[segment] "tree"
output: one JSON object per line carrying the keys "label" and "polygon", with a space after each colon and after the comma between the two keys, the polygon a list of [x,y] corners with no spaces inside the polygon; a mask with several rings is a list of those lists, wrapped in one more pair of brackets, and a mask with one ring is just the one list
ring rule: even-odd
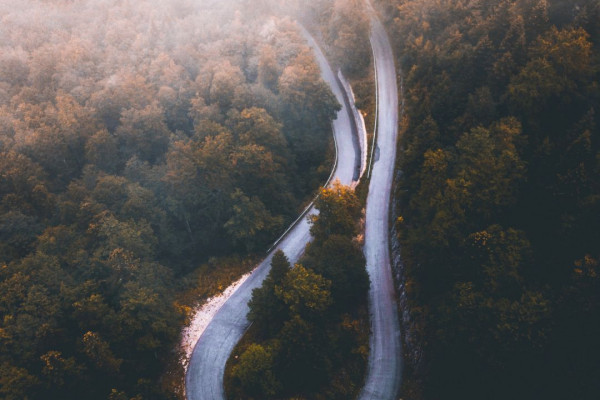
{"label": "tree", "polygon": [[99,168],[108,173],[113,173],[119,171],[122,167],[123,162],[118,147],[118,142],[115,136],[111,135],[107,130],[100,130],[91,136],[87,141],[85,147],[86,160],[95,165]]}
{"label": "tree", "polygon": [[114,375],[118,374],[123,360],[115,357],[108,344],[98,333],[88,331],[82,336],[83,352],[96,367],[106,370],[110,375]]}
{"label": "tree", "polygon": [[531,262],[531,245],[524,232],[510,228],[504,229],[498,225],[492,225],[484,230],[471,234],[468,238],[470,247],[468,250],[473,262],[474,271],[472,276],[477,277],[476,281],[482,284],[488,296],[510,293],[519,293],[523,284],[523,274]]}
{"label": "tree", "polygon": [[518,107],[523,107],[526,112],[539,112],[550,102],[557,100],[567,104],[575,98],[579,97],[577,93],[585,89],[585,83],[591,76],[593,72],[591,55],[592,45],[589,41],[589,36],[582,28],[557,30],[554,26],[544,35],[539,37],[532,47],[531,52],[531,59],[520,72],[512,79],[508,89],[513,103]]}
{"label": "tree", "polygon": [[277,365],[280,369],[278,374],[284,388],[290,393],[300,393],[314,390],[328,380],[331,365],[327,344],[326,333],[313,322],[305,320],[299,315],[294,315],[285,322],[277,337],[279,341],[281,350],[277,357]]}
{"label": "tree", "polygon": [[325,122],[335,118],[335,113],[341,108],[335,97],[320,77],[320,72],[310,50],[306,48],[294,59],[290,63],[284,70],[280,77],[278,86],[281,98],[285,105],[286,117],[296,121],[303,120],[312,120],[316,122]]}
{"label": "tree", "polygon": [[66,382],[68,387],[71,380],[75,380],[80,378],[80,371],[81,367],[77,365],[75,359],[71,357],[65,359],[60,351],[50,351],[40,357],[44,365],[42,369],[42,372],[48,380],[48,386],[52,388],[62,388]]}
{"label": "tree", "polygon": [[277,381],[273,371],[273,356],[270,348],[266,348],[258,344],[251,344],[240,357],[240,361],[233,369],[232,373],[233,377],[239,380],[244,391],[244,393],[254,398],[261,399],[270,398],[276,394],[280,385]]}
{"label": "tree", "polygon": [[164,120],[164,112],[157,102],[153,102],[142,109],[136,109],[132,108],[123,110],[121,113],[120,125],[116,132],[123,150],[126,156],[130,157],[135,154],[142,160],[147,161],[152,164],[164,156],[168,147],[170,132]]}
{"label": "tree", "polygon": [[41,226],[35,217],[27,216],[18,211],[11,211],[0,216],[0,259],[7,263],[13,259],[22,257],[28,254],[36,237],[41,231]]}
{"label": "tree", "polygon": [[276,58],[275,50],[270,46],[267,45],[262,47],[258,64],[258,79],[261,84],[275,92],[277,91],[277,83],[280,72],[280,68]]}
{"label": "tree", "polygon": [[244,243],[247,250],[251,250],[255,249],[257,245],[262,244],[269,239],[271,234],[282,225],[282,218],[272,216],[258,197],[247,198],[241,190],[237,189],[232,195],[233,210],[232,217],[223,225],[235,243]]}
{"label": "tree", "polygon": [[249,307],[248,320],[259,327],[259,335],[266,337],[274,335],[280,330],[284,322],[288,318],[289,312],[283,300],[275,293],[275,288],[283,283],[283,281],[290,269],[290,264],[283,251],[279,250],[273,256],[271,263],[271,268],[267,277],[260,288],[257,288],[252,291],[252,297],[248,304]]}
{"label": "tree", "polygon": [[[0,5],[4,31],[0,63],[0,354],[0,398],[121,399],[165,399],[173,396],[161,375],[175,345],[183,319],[173,306],[174,292],[193,283],[189,274],[198,275],[201,286],[217,274],[226,278],[218,258],[234,252],[241,258],[267,244],[321,180],[330,141],[330,123],[338,106],[293,21],[279,16],[265,19],[268,2],[242,1],[233,17],[221,3],[201,11],[186,0],[157,5],[148,3],[135,8],[125,2],[86,3],[74,8],[61,1],[39,2],[38,7]],[[283,285],[289,266],[283,255],[274,257],[271,290],[257,301],[265,311],[279,306],[268,318],[278,332],[289,318],[290,308],[275,292],[275,287]],[[275,347],[264,346],[276,361]],[[288,138],[296,139],[293,152]]]}
{"label": "tree", "polygon": [[88,106],[95,108],[98,116],[110,133],[114,133],[120,123],[121,115],[124,110],[142,110],[151,104],[153,100],[153,93],[151,85],[143,76],[123,71],[104,81],[104,87],[92,94],[88,101]]}
{"label": "tree", "polygon": [[118,219],[112,213],[105,211],[95,217],[93,222],[90,226],[90,233],[94,233],[97,238],[101,239],[97,251],[99,256],[108,258],[116,249],[121,249],[135,257],[147,260],[152,258],[156,254],[157,248],[157,240],[153,230],[149,223],[145,220],[137,221],[122,221]]}
{"label": "tree", "polygon": [[356,76],[364,73],[365,69],[369,66],[371,59],[370,45],[368,41],[370,24],[369,25],[368,12],[364,9],[364,5],[361,1],[345,0],[336,0],[333,5],[333,11],[331,17],[329,35],[333,44],[333,57],[337,65],[341,67],[344,72]]}
{"label": "tree", "polygon": [[517,146],[521,144],[521,125],[516,119],[506,119],[492,126],[491,130],[476,128],[461,137],[456,145],[458,152],[457,166],[458,171],[456,176],[458,180],[463,180],[468,189],[470,199],[464,202],[472,205],[473,212],[487,218],[499,208],[515,203],[519,183],[525,179],[525,166],[519,155]]}
{"label": "tree", "polygon": [[26,156],[17,152],[9,151],[10,152],[0,153],[0,192],[3,196],[0,204],[6,211],[13,210],[20,210],[26,214],[35,215],[34,200],[33,196],[34,190],[37,186],[43,187],[47,175],[37,162],[35,162]]}
{"label": "tree", "polygon": [[7,400],[26,400],[33,399],[35,395],[35,389],[39,382],[37,378],[29,373],[26,369],[17,367],[5,362],[0,365],[0,394]]}
{"label": "tree", "polygon": [[303,263],[318,274],[331,281],[331,296],[334,307],[351,312],[360,304],[364,304],[369,288],[369,277],[365,267],[365,259],[361,248],[348,236],[336,234],[329,236],[323,243],[313,243],[309,245]]}
{"label": "tree", "polygon": [[274,254],[271,263],[271,269],[269,273],[268,278],[276,285],[280,285],[285,277],[289,271],[290,267],[290,263],[285,253],[281,250],[277,250]]}
{"label": "tree", "polygon": [[167,208],[172,214],[183,231],[188,233],[190,246],[203,248],[210,245],[220,249],[223,245],[223,241],[230,245],[231,240],[223,236],[224,224],[231,218],[232,200],[232,195],[235,190],[235,180],[232,175],[230,156],[233,148],[233,137],[227,133],[223,133],[216,136],[208,136],[200,143],[192,143],[176,142],[167,157],[167,172],[164,179],[169,189],[169,197],[167,203]]}
{"label": "tree", "polygon": [[243,81],[243,76],[242,72],[238,66],[233,64],[228,59],[225,59],[210,63],[206,63],[196,78],[196,82],[200,90],[200,94],[208,105],[215,103],[219,107],[221,111],[226,111],[233,101],[235,90]]}
{"label": "tree", "polygon": [[320,317],[328,308],[331,304],[331,292],[330,294],[331,281],[328,280],[297,263],[286,275],[281,284],[275,286],[275,294],[289,307],[291,314],[296,314],[304,318],[311,319]]}
{"label": "tree", "polygon": [[287,142],[285,136],[281,133],[282,125],[275,120],[265,109],[254,107],[242,110],[237,117],[230,121],[233,127],[235,134],[239,139],[241,145],[247,145],[256,144],[269,149],[278,156],[278,162],[284,164],[289,155],[286,156],[287,151]]}
{"label": "tree", "polygon": [[403,163],[405,170],[408,174],[417,172],[423,163],[424,154],[427,150],[432,149],[439,148],[440,145],[439,140],[440,133],[436,122],[429,114],[419,126],[415,127],[415,134],[411,136],[410,140],[407,144],[404,154]]}
{"label": "tree", "polygon": [[357,220],[360,213],[361,207],[360,203],[353,189],[342,185],[336,180],[331,188],[324,188],[320,190],[319,196],[315,203],[315,208],[319,210],[319,215],[311,217],[311,233],[316,240],[321,242],[331,235],[338,234],[352,237],[356,235],[358,231]]}
{"label": "tree", "polygon": [[20,120],[17,126],[17,135],[22,137],[17,146],[22,152],[33,157],[45,168],[48,173],[64,185],[80,171],[84,164],[83,156],[85,143],[90,134],[98,130],[97,122],[89,110],[83,107],[71,96],[60,93],[54,99],[54,103],[34,104],[23,104],[20,108]]}
{"label": "tree", "polygon": [[[588,276],[587,257],[594,260],[598,209],[596,175],[598,144],[593,138],[598,126],[589,110],[597,103],[597,70],[598,17],[586,1],[575,4],[552,0],[513,0],[464,2],[408,0],[397,7],[394,1],[379,3],[394,22],[398,63],[406,73],[404,90],[406,101],[400,183],[397,197],[403,223],[399,234],[413,328],[410,332],[422,346],[424,358],[410,357],[423,390],[419,398],[501,398],[508,397],[593,398],[598,389],[597,346],[598,327],[584,309],[596,309],[587,284],[573,288],[573,271]],[[547,363],[547,351],[552,351],[558,363]],[[567,374],[555,365],[573,365]]]}
{"label": "tree", "polygon": [[282,72],[278,84],[285,127],[284,131],[294,154],[299,168],[306,168],[311,165],[317,165],[321,163],[325,154],[327,138],[323,133],[330,128],[330,122],[335,116],[340,107],[335,97],[320,77],[319,70],[308,47],[299,53]]}

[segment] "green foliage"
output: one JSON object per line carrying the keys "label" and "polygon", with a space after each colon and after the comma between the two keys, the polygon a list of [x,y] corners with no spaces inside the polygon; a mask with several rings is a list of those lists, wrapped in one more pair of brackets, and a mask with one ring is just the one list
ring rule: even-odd
{"label": "green foliage", "polygon": [[279,79],[278,90],[281,101],[282,118],[284,122],[285,134],[291,149],[296,156],[295,160],[298,168],[312,170],[313,181],[320,182],[326,179],[326,174],[318,174],[314,166],[327,155],[328,145],[324,133],[330,129],[329,124],[341,107],[333,94],[320,77],[320,71],[309,49],[306,48],[296,56],[288,66],[284,68]]}
{"label": "green foliage", "polygon": [[234,377],[239,380],[242,388],[251,398],[268,398],[276,393],[280,384],[277,382],[273,372],[273,358],[271,350],[258,344],[251,344],[242,355],[239,363],[234,368],[232,373]]}
{"label": "green foliage", "polygon": [[273,284],[277,285],[281,285],[287,273],[290,268],[290,264],[284,252],[280,250],[278,250],[274,253],[271,264],[271,269],[267,278],[272,280]]}
{"label": "green foliage", "polygon": [[334,62],[342,69],[344,73],[350,76],[359,76],[365,73],[370,64],[371,58],[371,49],[369,41],[370,23],[367,10],[363,2],[355,0],[338,0],[333,2],[333,8],[328,26],[329,30],[329,35],[328,39],[332,46],[332,53]]}
{"label": "green foliage", "polygon": [[360,215],[360,204],[351,188],[342,186],[338,182],[330,189],[323,189],[316,205],[320,212],[312,221],[314,229],[329,230],[336,233],[328,237],[324,234],[316,236],[299,263],[292,268],[283,251],[277,251],[272,258],[270,271],[262,286],[253,291],[248,319],[253,323],[251,329],[252,335],[242,341],[240,360],[230,359],[230,376],[225,379],[229,397],[292,398],[299,396],[311,398],[348,398],[356,395],[364,371],[368,345],[368,328],[363,332],[359,327],[366,322],[364,313],[369,282],[361,249],[353,237],[357,232],[357,219]]}
{"label": "green foliage", "polygon": [[308,245],[303,263],[331,282],[331,294],[333,304],[341,310],[350,312],[365,301],[369,287],[369,278],[365,268],[365,260],[361,250],[352,239],[346,235],[331,235],[323,243],[315,242]]}
{"label": "green foliage", "polygon": [[[224,225],[228,234],[229,234],[235,242],[240,241],[245,242],[248,250],[254,250],[256,246],[254,242],[258,238],[260,244],[270,238],[269,233],[278,231],[282,224],[282,218],[277,218],[272,216],[258,197],[249,198],[239,189],[232,194],[233,206],[233,215]],[[266,232],[266,238],[263,237]],[[262,240],[259,239],[262,234]]]}
{"label": "green foliage", "polygon": [[286,321],[277,337],[280,344],[280,351],[278,355],[281,370],[280,375],[283,386],[287,394],[318,392],[318,389],[330,379],[332,366],[330,350],[327,349],[328,339],[325,332],[317,322],[308,321],[296,314]]}
{"label": "green foliage", "polygon": [[284,253],[279,249],[274,255],[271,262],[271,269],[262,286],[253,290],[252,297],[249,303],[250,310],[248,314],[249,321],[261,327],[261,331],[265,336],[275,335],[281,328],[288,315],[288,310],[282,298],[275,293],[275,287],[281,285],[289,272],[290,264]]}
{"label": "green foliage", "polygon": [[7,363],[0,364],[0,392],[6,400],[29,400],[31,398],[31,393],[36,393],[35,390],[39,382],[36,378],[28,373],[28,371],[22,368],[16,367]]}
{"label": "green foliage", "polygon": [[287,273],[280,286],[275,286],[275,294],[282,299],[292,314],[302,317],[317,316],[325,311],[331,302],[330,295],[330,290],[331,282],[298,264]]}
{"label": "green foliage", "polygon": [[401,161],[402,177],[397,199],[402,215],[399,237],[402,248],[412,318],[425,356],[415,364],[414,382],[421,381],[421,398],[596,398],[599,370],[589,362],[580,368],[574,357],[588,358],[583,353],[598,354],[597,324],[587,324],[589,316],[574,298],[588,298],[587,310],[596,309],[596,296],[586,297],[589,280],[579,278],[592,275],[598,250],[598,182],[599,134],[596,115],[600,93],[598,85],[600,44],[597,2],[568,3],[556,0],[502,0],[470,2],[412,0],[408,1],[380,1],[391,13],[388,26],[395,31],[398,60],[405,73],[406,118]]}
{"label": "green foliage", "polygon": [[[146,1],[133,5],[111,0],[74,6],[59,1],[37,2],[34,7],[0,7],[0,14],[6,17],[0,61],[0,397],[8,399],[169,399],[176,396],[162,385],[166,360],[172,358],[185,317],[180,293],[197,284],[197,295],[213,295],[248,268],[249,252],[262,252],[323,180],[323,171],[328,170],[332,120],[339,109],[296,25],[288,19],[250,13],[252,2],[237,1],[227,5],[241,10],[233,14],[220,3],[208,10],[188,0],[180,0],[159,5]],[[281,309],[271,317],[257,312],[256,320],[272,321],[274,332],[282,328],[289,306],[274,293],[274,287],[282,285],[287,268],[284,255],[275,256],[271,291],[264,294],[264,305],[280,304]],[[261,390],[270,394],[280,387],[266,381]],[[298,308],[307,294],[299,290]]]}
{"label": "green foliage", "polygon": [[332,188],[324,188],[320,190],[319,196],[315,202],[315,208],[319,210],[319,215],[312,217],[311,233],[317,242],[321,242],[331,235],[338,234],[353,237],[358,233],[358,225],[357,221],[360,213],[361,207],[360,203],[353,190],[348,187],[341,185],[339,181],[334,181]]}

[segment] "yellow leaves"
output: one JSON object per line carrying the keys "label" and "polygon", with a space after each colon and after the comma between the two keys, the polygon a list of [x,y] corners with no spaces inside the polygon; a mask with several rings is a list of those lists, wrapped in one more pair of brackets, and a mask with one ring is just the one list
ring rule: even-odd
{"label": "yellow leaves", "polygon": [[189,320],[192,314],[193,308],[185,304],[181,304],[180,302],[176,301],[173,302],[173,307],[177,312],[185,317],[185,324],[189,324]]}
{"label": "yellow leaves", "polygon": [[368,359],[369,351],[369,346],[363,345],[361,346],[359,346],[355,351],[354,349],[355,354],[356,354],[360,355],[363,360],[367,360]]}
{"label": "yellow leaves", "polygon": [[588,254],[582,259],[576,260],[574,263],[574,267],[573,271],[577,278],[584,279],[594,279],[598,278],[599,274],[600,264],[599,260],[592,257],[592,256]]}
{"label": "yellow leaves", "polygon": [[110,348],[108,343],[100,337],[99,333],[88,331],[82,336],[83,349],[86,355],[99,367],[115,373],[119,371],[121,364],[123,360],[116,358]]}
{"label": "yellow leaves", "polygon": [[433,172],[443,172],[447,169],[448,165],[448,155],[445,151],[441,149],[435,150],[427,150],[424,156],[425,160],[423,166]]}
{"label": "yellow leaves", "polygon": [[9,334],[6,330],[7,329],[1,328],[0,328],[0,339],[3,340],[7,340],[11,338],[10,332]]}
{"label": "yellow leaves", "polygon": [[320,79],[319,69],[312,53],[309,48],[304,48],[290,63],[283,71],[279,79],[279,90],[285,98],[291,98],[303,99],[307,96],[304,88],[313,88]]}
{"label": "yellow leaves", "polygon": [[472,235],[473,240],[476,245],[483,247],[485,247],[490,239],[491,239],[491,235],[486,231],[482,231],[476,233]]}
{"label": "yellow leaves", "polygon": [[361,323],[359,320],[351,318],[351,316],[347,314],[344,314],[342,320],[341,325],[344,330],[355,332],[360,332],[361,328],[362,328]]}
{"label": "yellow leaves", "polygon": [[360,205],[357,197],[355,193],[353,188],[349,186],[342,185],[337,178],[333,183],[332,188],[322,188],[320,191],[320,197],[324,202],[331,203],[338,203],[347,207],[350,209],[355,210],[356,208],[360,209]]}
{"label": "yellow leaves", "polygon": [[531,52],[532,58],[517,76],[513,78],[508,90],[516,105],[535,110],[541,107],[550,97],[583,89],[581,85],[593,72],[593,68],[591,56],[592,45],[589,40],[589,34],[582,28],[575,29],[571,28],[559,30],[554,26],[548,32],[539,38],[532,48]]}
{"label": "yellow leaves", "polygon": [[353,189],[348,186],[341,185],[337,179],[330,188],[324,188],[320,190],[319,197],[315,203],[315,207],[319,210],[320,214],[315,218],[310,219],[312,223],[311,232],[316,239],[327,237],[332,234],[348,234],[352,236],[358,233],[357,230],[358,226],[356,222],[359,218],[361,208],[361,204]]}
{"label": "yellow leaves", "polygon": [[281,286],[275,286],[275,293],[279,297],[289,306],[291,311],[298,314],[303,314],[310,310],[321,312],[325,310],[332,302],[330,293],[331,281],[328,280],[306,268],[300,264],[296,264],[294,268],[288,272]]}
{"label": "yellow leaves", "polygon": [[539,39],[534,51],[538,56],[552,61],[559,71],[563,72],[586,73],[589,66],[592,44],[589,40],[590,35],[582,28],[575,29],[571,28],[558,30],[554,25],[550,31]]}
{"label": "yellow leaves", "polygon": [[414,39],[414,44],[416,48],[421,48],[423,45],[425,41],[423,35],[421,35]]}

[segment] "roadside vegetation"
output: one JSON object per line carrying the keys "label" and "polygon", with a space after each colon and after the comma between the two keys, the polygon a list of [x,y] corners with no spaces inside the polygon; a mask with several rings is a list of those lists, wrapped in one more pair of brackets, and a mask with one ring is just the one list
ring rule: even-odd
{"label": "roadside vegetation", "polygon": [[181,0],[159,2],[83,1],[31,1],[1,3],[0,63],[0,399],[164,399],[176,397],[163,374],[176,346],[188,307],[197,301],[188,294],[212,295],[249,268],[245,260],[269,246],[329,174],[332,150],[330,122],[339,106],[321,77],[312,55],[291,19],[258,14],[243,1],[203,8],[202,2]]}
{"label": "roadside vegetation", "polygon": [[402,396],[413,399],[532,399],[597,398],[599,389],[600,279],[600,127],[598,116],[600,109],[600,4],[596,1],[520,0],[467,1],[383,0],[377,2],[395,39],[396,53],[405,78],[406,116],[404,120],[398,201],[400,213],[398,224],[412,324],[407,328],[423,351],[407,352],[407,375]]}
{"label": "roadside vegetation", "polygon": [[315,205],[320,214],[312,217],[311,233],[314,238],[297,264],[291,266],[284,253],[279,251],[273,256],[270,273],[261,287],[253,291],[249,316],[252,325],[246,336],[234,350],[227,365],[225,381],[227,396],[231,399],[345,399],[354,398],[362,386],[369,347],[369,330],[367,304],[369,281],[359,238],[362,204],[352,189],[335,182],[332,188],[322,189]]}
{"label": "roadside vegetation", "polygon": [[[228,399],[344,399],[355,398],[362,387],[368,357],[370,327],[367,307],[368,277],[362,252],[362,211],[369,181],[363,179],[355,191],[336,182],[332,188],[321,189],[315,207],[320,214],[312,219],[311,233],[314,238],[297,264],[291,266],[284,253],[278,251],[272,259],[271,270],[262,287],[254,290],[248,317],[252,324],[229,358],[225,373],[225,389]],[[371,133],[375,115],[374,79],[372,71],[369,18],[363,2],[352,0],[331,1],[319,1],[297,5],[294,12],[322,45],[334,69],[340,69],[351,80],[356,96],[356,103],[363,114]]]}

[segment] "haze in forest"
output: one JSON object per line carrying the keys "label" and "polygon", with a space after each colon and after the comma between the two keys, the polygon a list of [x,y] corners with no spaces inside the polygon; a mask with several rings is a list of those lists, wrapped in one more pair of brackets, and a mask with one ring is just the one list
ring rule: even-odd
{"label": "haze in forest", "polygon": [[339,108],[294,20],[324,27],[322,38],[334,49],[336,65],[354,74],[368,67],[368,46],[357,47],[353,54],[359,62],[350,62],[343,47],[354,48],[358,37],[366,44],[367,19],[358,17],[360,29],[343,24],[355,10],[351,1],[324,2],[174,1],[0,1],[0,343],[0,397],[11,399],[38,398],[173,398],[183,372],[175,367],[178,338],[192,305],[216,293],[252,267],[258,258],[294,219],[330,173],[334,155],[330,123]]}
{"label": "haze in forest", "polygon": [[[294,221],[329,175],[336,156],[330,126],[341,106],[323,80],[313,54],[298,28],[300,22],[315,36],[333,67],[348,76],[371,134],[376,110],[369,18],[362,0],[261,1],[0,0],[0,399],[79,399],[102,400],[181,399],[182,370],[176,353],[180,332],[198,302],[216,294],[256,265],[274,241]],[[400,135],[392,224],[405,360],[402,396],[420,400],[442,398],[596,398],[599,389],[600,281],[600,126],[598,122],[600,62],[600,3],[596,0],[376,0],[372,1],[392,42],[399,79]],[[267,341],[280,334],[306,345],[303,334],[321,339],[314,348],[293,347],[305,361],[302,374],[289,374],[274,361],[288,350],[275,341],[254,345],[234,374],[242,398],[248,389],[272,393],[281,390],[310,398],[328,385],[342,398],[361,389],[370,322],[360,303],[347,302],[350,293],[366,294],[359,225],[366,188],[355,192],[340,187],[321,200],[324,209],[341,198],[350,209],[336,208],[345,232],[335,231],[324,219],[312,226],[319,243],[308,250],[305,265],[287,277],[288,261],[279,254],[274,273],[254,299],[252,315]],[[320,299],[313,315],[285,297],[306,280],[315,282]],[[242,380],[259,356],[270,379]],[[327,344],[343,336],[347,355]],[[326,325],[320,318],[334,307],[337,313]],[[307,370],[316,386],[298,383]],[[330,278],[341,271],[352,272],[355,279]],[[267,305],[279,302],[281,315]]]}

